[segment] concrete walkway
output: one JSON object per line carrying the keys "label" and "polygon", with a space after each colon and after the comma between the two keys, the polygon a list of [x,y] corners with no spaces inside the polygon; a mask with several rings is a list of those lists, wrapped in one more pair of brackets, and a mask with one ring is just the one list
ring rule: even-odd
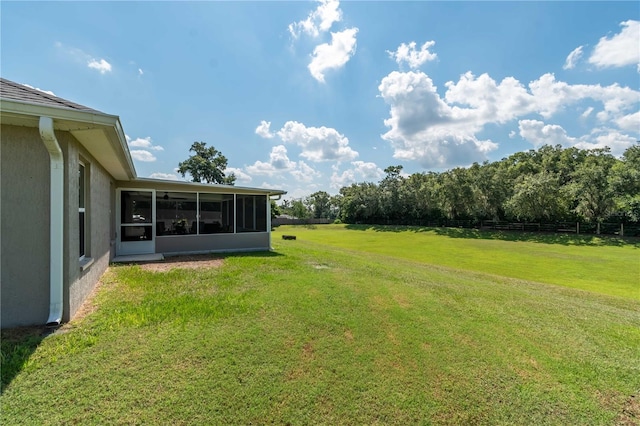
{"label": "concrete walkway", "polygon": [[134,255],[118,256],[114,257],[111,262],[114,263],[124,263],[147,262],[160,261],[164,260],[163,254],[159,253],[154,253],[152,254],[144,254]]}

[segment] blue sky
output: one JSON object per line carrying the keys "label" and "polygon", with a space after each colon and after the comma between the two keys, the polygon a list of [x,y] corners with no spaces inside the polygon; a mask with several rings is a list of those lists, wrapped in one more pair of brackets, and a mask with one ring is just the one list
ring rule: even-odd
{"label": "blue sky", "polygon": [[223,152],[240,185],[284,189],[292,199],[323,190],[333,193],[354,182],[379,181],[386,166],[402,164],[406,173],[437,171],[487,160],[491,161],[547,143],[586,148],[609,146],[617,156],[640,138],[640,6],[635,2],[73,2],[1,2],[1,76],[120,117],[139,176],[182,180],[175,170],[194,141],[203,141]]}

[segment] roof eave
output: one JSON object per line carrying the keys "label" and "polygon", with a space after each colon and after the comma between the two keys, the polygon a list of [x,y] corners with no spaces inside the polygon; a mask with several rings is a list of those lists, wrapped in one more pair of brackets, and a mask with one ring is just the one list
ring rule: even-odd
{"label": "roof eave", "polygon": [[53,107],[8,99],[2,98],[0,102],[0,122],[5,122],[1,116],[21,116],[34,118],[33,126],[37,126],[37,118],[43,116],[53,118],[57,130],[73,131],[79,132],[100,129],[106,132],[108,141],[111,147],[116,154],[121,165],[121,171],[109,171],[114,178],[122,180],[126,178],[131,180],[137,177],[135,169],[127,144],[123,129],[118,116],[98,112],[93,110],[89,111],[76,110],[62,107]]}
{"label": "roof eave", "polygon": [[253,193],[262,193],[266,195],[284,195],[288,192],[282,190],[263,188],[247,187],[231,185],[202,183],[161,179],[139,177],[129,183],[134,184],[138,182],[149,185],[159,185],[187,187],[212,190],[222,190],[230,193],[234,192]]}

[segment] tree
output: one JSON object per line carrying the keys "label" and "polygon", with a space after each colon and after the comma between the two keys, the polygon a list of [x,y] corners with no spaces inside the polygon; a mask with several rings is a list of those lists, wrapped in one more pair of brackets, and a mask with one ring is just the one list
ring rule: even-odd
{"label": "tree", "polygon": [[634,222],[640,222],[640,144],[636,144],[626,150],[622,157],[622,161],[618,161],[612,168],[609,180],[612,188],[616,196],[616,205],[619,215],[624,219]]}
{"label": "tree", "polygon": [[508,213],[519,219],[532,220],[555,220],[564,217],[567,207],[567,203],[557,177],[550,173],[543,172],[532,175],[527,175],[521,178],[515,186],[513,196],[507,201],[505,206]]}
{"label": "tree", "polygon": [[470,204],[473,200],[473,190],[467,169],[458,167],[439,174],[438,182],[438,202],[440,210],[447,219],[454,219],[467,217],[471,217],[470,210],[471,212]]}
{"label": "tree", "polygon": [[401,174],[403,167],[401,164],[396,166],[390,166],[383,170],[387,174],[380,183],[379,188],[380,205],[382,216],[388,219],[396,220],[401,219],[406,211],[403,201],[405,201],[400,199],[401,192],[400,189],[404,183],[404,179]]}
{"label": "tree", "polygon": [[487,162],[482,165],[475,163],[468,169],[469,179],[471,183],[473,199],[471,212],[475,219],[485,219],[498,220],[503,216],[504,204],[511,194],[509,186],[509,182],[506,175],[506,168],[499,163],[489,163]]}
{"label": "tree", "polygon": [[302,200],[294,200],[291,204],[291,212],[294,217],[298,219],[305,219],[309,216],[309,212]]}
{"label": "tree", "polygon": [[271,210],[270,208],[271,213],[271,217],[272,221],[274,219],[281,214],[280,210],[275,200],[271,199],[270,202]]}
{"label": "tree", "polygon": [[600,225],[615,209],[615,193],[609,178],[610,172],[616,160],[609,152],[608,148],[604,149],[594,149],[582,164],[578,166],[572,176],[572,181],[568,186],[570,193],[574,198],[576,206],[573,210],[587,221],[597,223],[597,234],[600,234]]}
{"label": "tree", "polygon": [[225,175],[225,171],[227,167],[227,159],[220,151],[216,150],[213,146],[207,147],[205,142],[194,142],[188,152],[195,152],[188,159],[178,164],[178,171],[184,177],[188,172],[194,182],[213,183],[230,185],[234,184],[236,178],[234,174]]}
{"label": "tree", "polygon": [[318,191],[308,196],[308,204],[311,208],[314,218],[328,218],[330,213],[330,205],[331,197],[327,192],[323,191]]}

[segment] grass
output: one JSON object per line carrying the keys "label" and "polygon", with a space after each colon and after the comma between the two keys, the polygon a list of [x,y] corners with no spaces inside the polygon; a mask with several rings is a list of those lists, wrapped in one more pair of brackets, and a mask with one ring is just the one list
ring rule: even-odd
{"label": "grass", "polygon": [[[112,267],[96,300],[100,308],[62,333],[56,333],[38,342],[10,382],[3,384],[1,424],[18,424],[478,424],[634,424],[640,415],[640,302],[633,297],[593,291],[588,279],[572,278],[573,285],[588,291],[500,274],[491,261],[451,265],[438,259],[456,256],[457,248],[472,256],[474,244],[518,260],[538,244],[552,253],[547,268],[579,263],[592,274],[613,275],[609,258],[636,253],[636,245],[608,246],[604,243],[568,244],[452,237],[423,230],[391,232],[320,226],[316,228],[283,228],[274,233],[275,252],[228,256],[222,268],[151,273],[136,266]],[[436,246],[451,251],[427,262],[415,252]],[[3,333],[3,373],[13,354]],[[297,241],[280,241],[282,232],[298,235]],[[403,237],[412,250],[400,248]],[[606,286],[625,289],[625,282]],[[607,261],[593,262],[601,254]]]}
{"label": "grass", "polygon": [[372,226],[364,225],[325,225],[316,227],[292,226],[281,226],[279,232],[296,234],[298,238],[321,244],[380,255],[391,256],[432,265],[440,265],[463,270],[480,272],[544,283],[558,285],[640,300],[640,239],[627,240],[603,237],[511,232],[488,232],[464,229]]}

